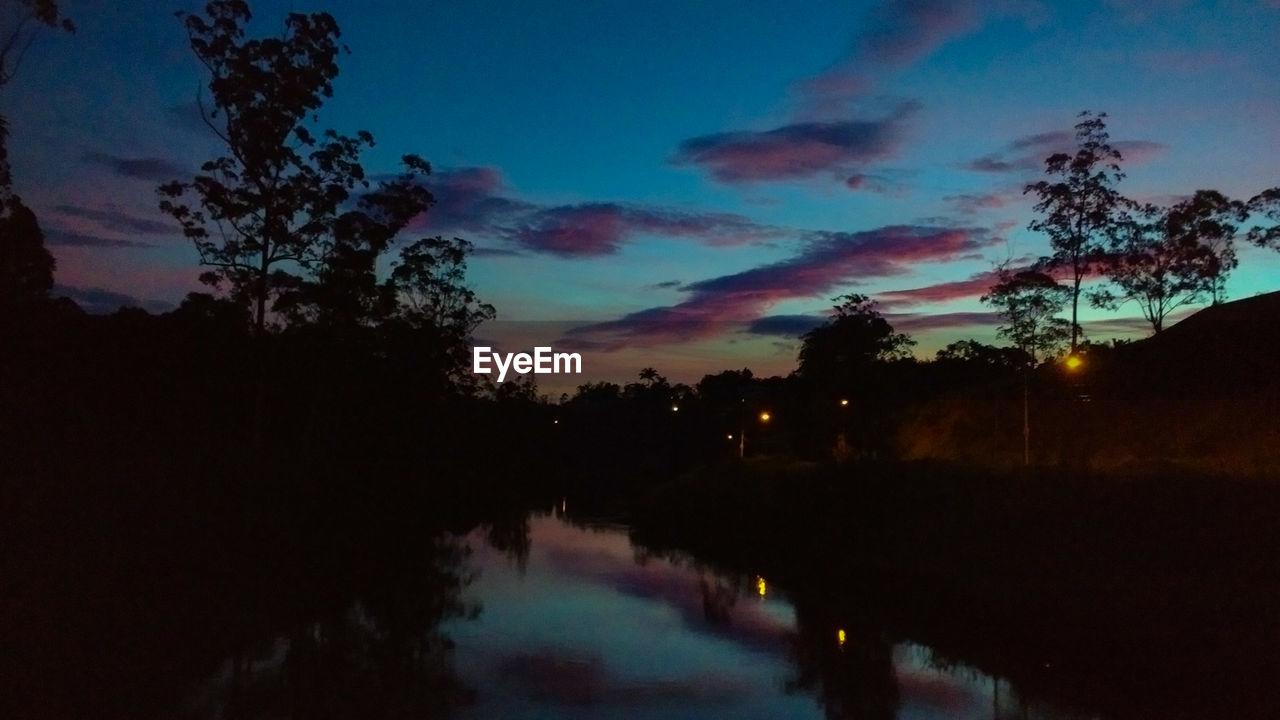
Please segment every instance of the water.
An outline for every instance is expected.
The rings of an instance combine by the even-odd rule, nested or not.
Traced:
[[[928,649],[914,644],[890,644],[880,637],[862,637],[841,627],[818,639],[800,625],[795,606],[764,577],[726,577],[694,561],[673,562],[632,546],[624,527],[577,527],[551,515],[531,518],[528,557],[514,558],[472,537],[472,562],[479,574],[467,593],[483,603],[477,619],[448,621],[442,629],[455,640],[454,664],[461,680],[476,691],[475,703],[458,711],[458,718],[494,720],[641,718],[672,720],[699,718],[752,718],[895,717],[904,719],[1022,717],[1061,716],[1041,708],[1027,707],[990,677],[966,667],[937,668]]]

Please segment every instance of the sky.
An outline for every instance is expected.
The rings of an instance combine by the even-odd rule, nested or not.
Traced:
[[[413,2],[378,0],[256,0],[252,34],[275,34],[286,12],[330,12],[350,49],[319,124],[348,134],[367,129],[378,142],[363,158],[370,174],[393,172],[405,152],[430,160],[435,207],[412,225],[416,235],[456,235],[476,244],[468,277],[499,318],[478,331],[477,340],[512,352],[540,345],[582,352],[584,375],[571,381],[632,379],[645,366],[685,383],[721,369],[749,367],[760,376],[794,370],[798,336],[823,318],[839,294],[867,293],[924,358],[958,338],[995,342],[996,317],[980,301],[997,263],[1044,256],[1048,240],[1026,228],[1035,215],[1024,185],[1042,177],[1045,156],[1072,147],[1071,128],[1081,110],[1103,111],[1127,175],[1119,189],[1135,199],[1169,203],[1206,187],[1243,199],[1280,183],[1280,1],[1197,3],[1171,0],[807,2]],[[199,287],[196,252],[157,206],[157,183],[188,176],[221,149],[198,119],[194,98],[206,79],[173,12],[200,8],[192,2],[62,0],[78,32],[42,35],[14,80],[0,92],[0,112],[10,119],[15,186],[38,216],[57,263],[57,291],[100,313],[127,303],[162,312]],[[1227,286],[1232,299],[1280,289],[1280,254],[1239,245],[1240,264]],[[1144,323],[1133,305],[1111,312],[1081,311],[1091,339],[1142,336]]]

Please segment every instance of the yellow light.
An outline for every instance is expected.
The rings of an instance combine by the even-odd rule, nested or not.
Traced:
[[[1071,355],[1065,361],[1068,369],[1074,370],[1078,368],[1083,364],[1083,360],[1079,357],[1075,355]]]
[[[761,597],[765,596],[767,592],[767,585],[765,579],[759,576],[757,579],[756,585],[758,593]]]
[[[727,439],[728,439],[732,440],[734,437],[734,435],[732,434],[727,434]]]
[[[671,408],[672,412],[678,412],[679,410],[679,406],[674,404]]]
[[[846,632],[842,629],[838,629],[837,634],[837,639],[840,646],[844,645],[846,641]]]
[[[771,418],[770,412],[761,412],[759,416],[760,421],[764,422],[768,422]]]
[[[839,404],[843,407],[845,407],[849,405],[849,400],[847,399],[841,399]]]

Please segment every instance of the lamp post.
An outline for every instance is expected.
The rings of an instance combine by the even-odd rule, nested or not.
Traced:
[[[745,412],[741,416],[738,450],[738,456],[740,460],[745,456]],[[760,423],[768,423],[771,419],[771,414],[767,411],[761,411],[758,416]]]
[[[1024,451],[1024,466],[1030,466],[1029,447],[1029,379],[1031,371],[1031,366],[1029,363],[1024,373],[1024,398],[1023,429]],[[1064,359],[1063,364],[1068,372],[1076,372],[1083,366],[1084,361],[1078,354],[1072,353]]]

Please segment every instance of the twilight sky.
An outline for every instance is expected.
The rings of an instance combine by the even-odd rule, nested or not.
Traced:
[[[646,365],[684,382],[727,367],[784,374],[794,368],[796,338],[844,292],[872,294],[897,328],[915,336],[922,358],[956,338],[994,339],[994,318],[978,301],[996,261],[1045,254],[1046,240],[1024,228],[1034,215],[1020,188],[1040,175],[1044,156],[1071,146],[1070,129],[1080,109],[1104,110],[1129,176],[1120,188],[1133,198],[1166,202],[1207,186],[1242,199],[1280,183],[1280,1],[1195,3],[1170,0],[810,2],[394,2],[390,0],[255,0],[255,32],[274,33],[288,10],[334,13],[353,54],[343,58],[335,96],[321,111],[321,125],[344,132],[371,131],[379,143],[364,159],[371,174],[394,170],[398,156],[411,151],[431,160],[437,205],[419,224],[419,233],[463,236],[481,248],[470,264],[473,284],[500,316],[478,334],[512,351],[537,345],[573,346],[584,353],[585,379],[627,379]],[[196,253],[156,208],[155,185],[190,173],[219,149],[194,116],[194,94],[206,81],[172,12],[201,5],[177,0],[62,0],[79,31],[74,36],[43,35],[0,102],[10,124],[17,190],[36,211],[58,262],[58,289],[91,310],[110,311],[123,302],[163,311],[197,286]],[[1234,299],[1280,288],[1280,254],[1240,246],[1240,265],[1227,288]],[[1088,336],[1098,339],[1141,332],[1135,307],[1083,313]]]

